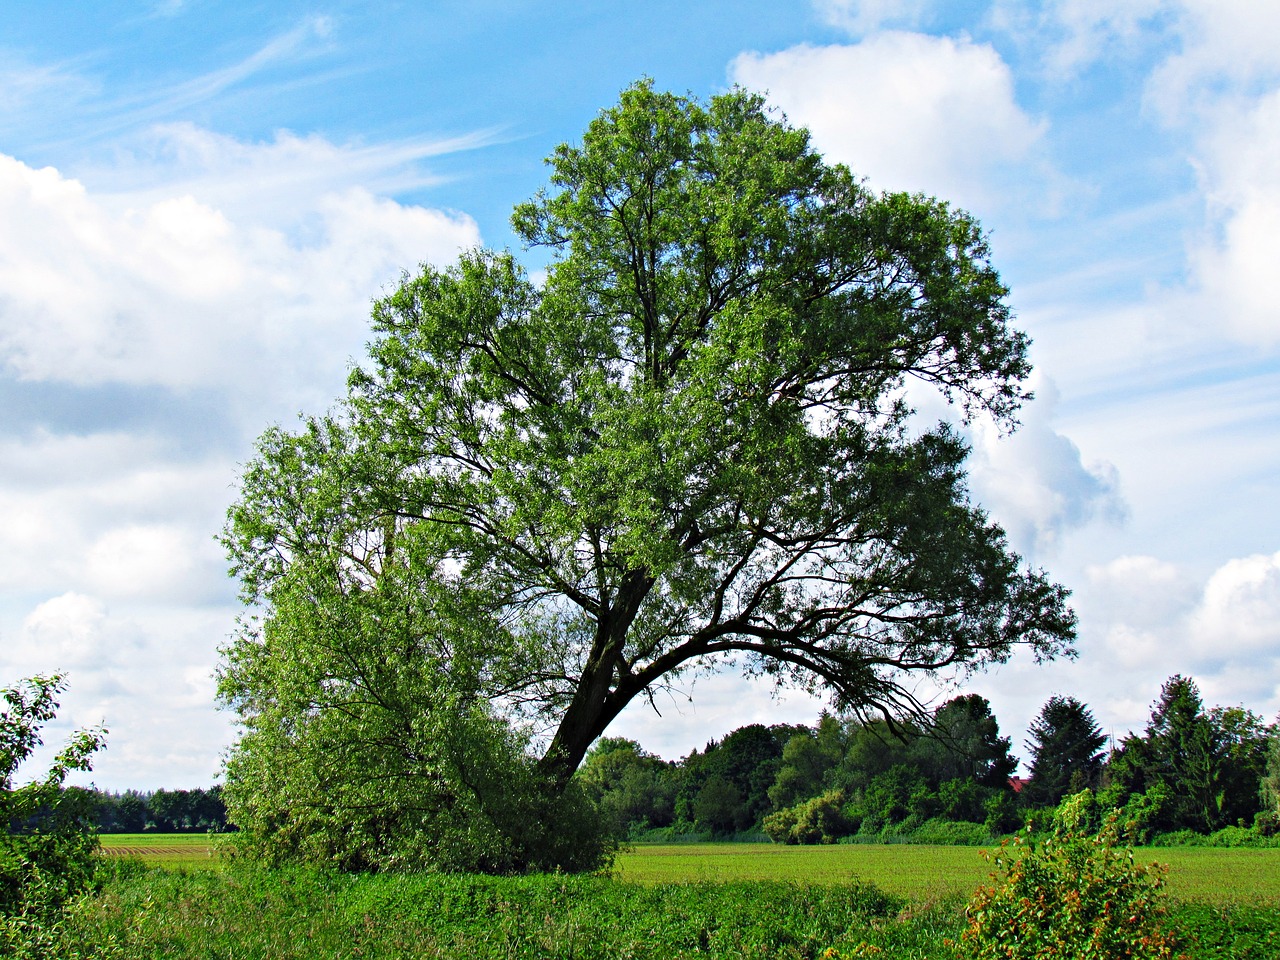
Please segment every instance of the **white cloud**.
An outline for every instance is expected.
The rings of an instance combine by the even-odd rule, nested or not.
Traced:
[[[375,192],[429,181],[415,166],[425,156],[475,144],[471,141],[343,146],[282,133],[270,142],[247,144],[183,125],[155,129],[113,168],[85,170],[81,179],[0,155],[0,386],[23,405],[0,428],[0,567],[0,684],[41,672],[68,670],[69,686],[49,744],[78,726],[105,722],[111,732],[94,776],[116,788],[209,784],[217,772],[219,751],[230,741],[230,720],[216,713],[211,677],[237,612],[220,549],[214,541],[251,437],[300,409],[321,409],[340,394],[349,359],[363,351],[370,300],[422,261],[451,262],[460,248],[479,243],[478,228],[467,216],[398,203]]]
[[[1133,49],[1151,41],[1153,20],[1168,13],[1168,0],[1052,0],[1042,5],[1032,5],[1023,0],[994,0],[988,19],[992,26],[1008,35],[1014,42],[1034,50],[1036,60],[1051,77],[1069,78],[1098,61],[1109,57],[1131,56]]]
[[[210,565],[216,569],[220,558],[209,533],[200,536],[171,522],[145,525],[130,525],[110,530],[93,543],[84,557],[85,578],[97,595],[109,598],[147,598],[171,600],[199,595],[200,582],[195,576],[198,567],[197,558],[214,561]]]
[[[1057,392],[1044,376],[1036,374],[1031,381],[1038,398],[1022,410],[1022,426],[1012,435],[1002,436],[994,424],[981,420],[972,426],[973,448],[969,463],[970,479],[976,498],[1006,530],[1014,547],[1039,562],[1058,551],[1063,536],[1097,518],[1114,523],[1124,518],[1127,508],[1120,494],[1118,472],[1107,462],[1085,463],[1077,444],[1051,426]]]
[[[0,514],[9,519],[0,529],[0,577],[12,595],[36,595],[70,587],[104,599],[149,597],[198,604],[227,598],[229,592],[221,553],[213,541],[235,474],[234,463],[214,457],[186,463],[160,440],[117,433],[64,437],[38,431],[32,435],[0,441]]]
[[[0,116],[16,114],[32,108],[35,103],[61,98],[76,98],[96,91],[96,85],[62,65],[33,65],[22,62],[22,57],[11,50],[3,50],[4,65],[0,67]]]
[[[1045,126],[1027,115],[1016,102],[1011,71],[992,47],[958,39],[896,32],[878,34],[856,45],[798,46],[774,54],[744,53],[729,68],[733,81],[764,92],[797,124],[810,128],[816,146],[829,160],[843,162],[877,189],[924,191],[975,209],[996,203],[1011,190],[1021,202],[1031,197],[1042,206],[1044,172],[1038,170],[1037,148]]]
[[[1225,333],[1241,344],[1269,349],[1280,345],[1280,310],[1270,292],[1275,265],[1280,257],[1280,163],[1280,21],[1280,4],[1241,0],[1059,0],[1040,6],[1012,0],[995,5],[993,24],[1048,65],[1050,75],[1072,75],[1097,64],[1137,63],[1149,70],[1144,86],[1143,111],[1181,144],[1187,163],[1195,169],[1204,206],[1204,227],[1188,239],[1186,281],[1163,292],[1161,310],[1178,323],[1200,328],[1207,338]]]
[[[22,677],[62,671],[67,683],[56,719],[43,732],[44,745],[20,776],[36,775],[73,729],[103,724],[108,730],[106,750],[96,755],[92,773],[73,776],[76,783],[96,782],[112,789],[207,786],[219,773],[219,754],[231,739],[231,719],[215,710],[213,674],[217,647],[227,636],[231,612],[223,607],[202,610],[149,603],[115,609],[86,594],[70,592],[39,603],[14,631],[0,635],[0,685],[10,685]]]
[[[1255,93],[1273,86],[1280,77],[1280,46],[1274,39],[1280,35],[1280,5],[1256,0],[1179,0],[1171,5],[1168,31],[1177,40],[1178,50],[1164,59],[1148,80],[1146,95],[1149,103],[1170,122],[1209,120],[1224,96]]]
[[[68,592],[39,604],[23,621],[20,638],[10,643],[24,650],[30,660],[39,659],[45,666],[36,666],[35,672],[44,673],[102,666],[111,654],[108,646],[102,642],[102,627],[106,617],[106,609],[96,598],[73,592]],[[11,646],[10,657],[17,651]]]
[[[1130,554],[1087,568],[1072,600],[1080,616],[1079,658],[1038,666],[1026,655],[971,681],[966,688],[988,697],[1005,733],[1013,733],[1016,742],[1052,693],[1076,696],[1088,704],[1102,728],[1118,738],[1143,729],[1164,681],[1178,672],[1196,679],[1207,705],[1242,705],[1269,718],[1280,712],[1280,554],[1234,558],[1202,577],[1185,566],[1147,555]]]
[[[1089,659],[1097,686],[1115,695],[1137,686],[1150,689],[1150,701],[1165,678],[1179,672],[1196,677],[1209,704],[1242,704],[1269,715],[1280,709],[1280,564],[1280,553],[1230,559],[1200,581],[1184,569],[1148,556],[1128,556],[1088,570],[1089,586],[1082,593],[1082,604],[1089,614],[1090,632],[1084,653]]]
[[[207,130],[185,121],[155,125],[117,146],[110,166],[85,166],[76,171],[113,209],[144,206],[176,196],[193,195],[235,220],[251,219],[255,224],[288,231],[304,219],[318,197],[344,192],[357,185],[375,194],[391,194],[436,184],[439,179],[421,165],[422,161],[440,155],[477,148],[491,141],[491,132],[484,131],[443,139],[422,138],[388,142],[335,144],[318,135],[300,136],[281,129],[271,141],[248,142]]]
[[[1233,559],[1214,572],[1205,586],[1202,601],[1189,623],[1190,639],[1200,656],[1206,660],[1233,660],[1255,656],[1280,658],[1280,553]]]
[[[331,176],[320,178],[327,189],[313,195],[294,193],[293,234],[262,215],[279,212],[272,176],[242,181],[234,217],[191,193],[156,197],[154,191],[136,208],[119,194],[105,200],[51,168],[35,170],[11,158],[0,157],[0,348],[9,371],[25,379],[84,384],[115,382],[183,387],[237,387],[259,397],[285,392],[320,369],[334,370],[333,383],[363,339],[369,299],[398,274],[424,260],[450,261],[459,249],[479,242],[477,227],[469,218],[396,203],[354,186],[337,189]],[[297,160],[296,151],[275,152],[279,146],[263,148],[275,164]],[[262,212],[253,213],[254,197],[262,197]]]
[[[1280,346],[1280,303],[1274,295],[1275,273],[1280,260],[1280,112],[1280,87],[1242,107],[1223,104],[1202,134],[1197,165],[1209,212],[1209,232],[1190,250],[1195,296],[1188,308],[1226,330],[1242,342],[1267,347]]]

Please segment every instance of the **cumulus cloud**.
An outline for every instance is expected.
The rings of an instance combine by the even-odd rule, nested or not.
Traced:
[[[1238,108],[1224,107],[1203,134],[1196,165],[1208,208],[1208,231],[1192,247],[1190,256],[1196,295],[1190,309],[1213,320],[1240,341],[1265,347],[1280,345],[1280,306],[1273,293],[1276,266],[1280,259],[1280,167],[1280,86],[1266,95]]]
[[[993,423],[977,421],[971,429],[973,448],[969,463],[971,484],[977,500],[1004,526],[1014,547],[1039,562],[1057,551],[1065,534],[1098,518],[1114,524],[1124,519],[1128,509],[1120,492],[1118,472],[1113,465],[1102,461],[1086,463],[1077,444],[1052,426],[1057,391],[1048,379],[1038,373],[1032,380],[1038,398],[1024,409],[1020,429],[1004,437]]]
[[[1103,728],[1117,739],[1143,729],[1164,681],[1177,673],[1194,677],[1208,705],[1240,705],[1273,719],[1280,710],[1280,554],[1233,558],[1206,572],[1146,554],[1125,554],[1106,563],[1089,566],[1074,587],[1073,604],[1080,615],[1079,658],[1038,666],[1028,657],[1016,657],[1011,663],[972,680],[966,688],[988,697],[1004,731],[1019,737],[1052,693],[1083,698]]]
[[[1270,349],[1280,343],[1280,309],[1269,292],[1274,264],[1280,260],[1280,185],[1280,46],[1273,41],[1280,32],[1280,5],[1242,0],[1059,0],[1038,6],[1011,0],[996,4],[993,22],[1013,39],[1035,48],[1052,73],[1075,74],[1093,65],[1122,60],[1150,65],[1144,88],[1145,114],[1183,142],[1187,162],[1195,171],[1204,206],[1204,227],[1188,241],[1187,282],[1169,291],[1170,301],[1160,304],[1171,320],[1215,336],[1224,331],[1238,343]]]
[[[1276,679],[1280,661],[1280,557],[1279,553],[1230,559],[1201,579],[1184,568],[1147,556],[1127,556],[1089,570],[1087,588],[1081,593],[1093,628],[1087,652],[1096,670],[1122,678],[1109,686],[1132,687],[1136,682],[1157,691],[1160,682],[1178,672],[1196,677],[1209,703],[1241,704],[1269,715],[1280,709],[1280,683]]]
[[[22,378],[88,385],[109,382],[162,385],[173,388],[237,385],[259,395],[309,378],[318,366],[341,367],[363,338],[369,298],[401,271],[425,260],[445,261],[480,238],[470,218],[396,203],[354,186],[322,192],[295,208],[295,235],[242,211],[235,217],[189,192],[128,205],[117,195],[107,202],[52,168],[35,170],[10,157],[0,158],[0,308],[0,349],[9,372]],[[257,185],[264,198],[273,195],[269,179]]]
[[[75,783],[94,782],[113,789],[206,786],[217,778],[220,752],[230,740],[230,718],[215,711],[213,674],[217,645],[226,638],[231,611],[150,604],[109,606],[86,594],[71,591],[39,603],[14,631],[0,631],[0,682],[7,686],[21,677],[62,672],[68,681],[57,717],[44,732],[45,745],[26,768],[33,774],[42,768],[73,729],[103,724],[109,729],[106,750],[96,756],[92,773],[74,775]]]
[[[68,592],[39,604],[23,621],[18,646],[24,647],[28,658],[38,658],[48,665],[34,672],[101,667],[110,656],[110,648],[102,642],[102,627],[106,617],[105,606],[96,598],[73,592]]]
[[[1180,0],[1170,5],[1167,30],[1175,39],[1177,50],[1163,59],[1147,81],[1146,95],[1149,103],[1169,122],[1208,119],[1226,97],[1248,96],[1273,88],[1280,75],[1280,48],[1274,41],[1280,33],[1280,6],[1249,0]]]
[[[1280,552],[1272,555],[1258,555],[1231,560],[1213,573],[1205,586],[1202,600],[1189,622],[1190,641],[1203,662],[1250,658],[1254,656],[1280,658]]]
[[[992,47],[967,40],[888,31],[854,45],[798,46],[773,54],[745,53],[734,60],[729,71],[734,82],[762,91],[796,123],[810,128],[816,147],[831,160],[843,162],[877,189],[923,191],[975,208],[991,205],[1011,189],[1025,201],[1030,192],[1020,182],[1044,180],[1036,150],[1045,125],[1029,116],[1016,102],[1011,71]]]
[[[0,511],[8,520],[0,529],[0,575],[12,598],[69,587],[106,599],[147,596],[197,603],[226,599],[230,594],[221,557],[213,540],[236,472],[230,458],[210,457],[189,461],[155,438],[115,432],[66,437],[37,431],[32,435],[0,441],[0,455],[7,467],[0,479]]]

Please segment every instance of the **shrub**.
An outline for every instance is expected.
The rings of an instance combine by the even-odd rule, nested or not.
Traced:
[[[956,949],[959,956],[971,960],[1153,960],[1174,957],[1174,939],[1160,927],[1165,914],[1162,868],[1135,864],[1132,849],[1120,848],[1119,815],[1112,813],[1095,836],[1082,831],[1078,823],[1088,815],[1084,797],[1073,806],[1064,802],[1051,830],[1041,835],[1029,827],[988,857],[1003,875],[992,874],[993,885],[979,887],[966,908],[967,926]]]
[[[761,827],[771,840],[791,844],[831,844],[852,832],[852,827],[842,811],[845,796],[841,790],[828,792],[804,802],[765,817]]]
[[[64,687],[62,676],[34,677],[14,687],[0,690],[0,817],[0,956],[25,958],[70,957],[74,953],[59,939],[64,909],[69,900],[86,888],[92,877],[97,839],[91,826],[93,805],[90,793],[62,789],[65,777],[70,770],[89,770],[91,754],[102,746],[105,730],[77,731],[56,758],[45,777],[17,788],[13,785],[18,769],[41,743],[40,728],[57,714],[57,696]]]
[[[1156,783],[1143,793],[1132,795],[1125,804],[1121,815],[1127,832],[1132,841],[1136,843],[1145,843],[1156,833],[1160,825],[1168,822],[1172,801],[1172,793],[1164,783]]]
[[[959,846],[981,846],[992,842],[992,837],[986,826],[977,823],[934,819],[923,822],[911,835],[910,842],[924,844]]]

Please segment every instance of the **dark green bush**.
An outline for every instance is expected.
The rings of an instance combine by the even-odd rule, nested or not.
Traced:
[[[852,832],[852,826],[843,813],[844,793],[837,789],[765,817],[762,826],[765,833],[772,841],[792,844],[832,844]]]

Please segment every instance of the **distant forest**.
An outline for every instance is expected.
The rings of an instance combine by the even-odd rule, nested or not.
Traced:
[[[640,840],[678,839],[685,835],[747,838],[753,834],[786,843],[878,842],[982,843],[1013,831],[1066,798],[1089,788],[1098,811],[1120,808],[1126,828],[1136,842],[1188,840],[1227,829],[1266,839],[1276,834],[1280,800],[1280,741],[1276,727],[1244,708],[1206,708],[1194,681],[1177,675],[1165,683],[1144,733],[1129,736],[1111,748],[1088,707],[1072,697],[1051,696],[1030,728],[1028,776],[1012,777],[1018,763],[985,698],[971,694],[945,702],[928,721],[913,725],[852,721],[824,714],[815,727],[750,724],[675,763],[663,761],[626,738],[603,738],[594,745],[577,775],[619,837]]]
[[[1135,842],[1196,842],[1196,838],[1227,830],[1232,843],[1274,837],[1280,830],[1280,730],[1246,708],[1205,707],[1194,681],[1177,675],[1164,684],[1145,731],[1110,747],[1087,705],[1071,697],[1051,696],[1030,728],[1027,777],[1012,776],[1019,763],[984,697],[964,695],[942,704],[925,723],[912,724],[850,720],[823,713],[816,725],[744,725],[677,762],[661,760],[630,739],[606,736],[595,743],[576,776],[618,837],[625,840],[756,839],[787,843],[884,842],[983,843],[1018,829],[1028,820],[1088,787],[1099,810],[1119,809]],[[207,789],[106,792],[73,788],[93,795],[94,820],[100,833],[195,832],[230,830],[219,785]]]
[[[220,831],[228,829],[226,809],[222,799],[222,788],[216,785],[208,789],[143,791],[129,790],[119,793],[72,787],[66,789],[92,795],[93,803],[79,809],[91,808],[93,820],[99,833],[174,833]]]

